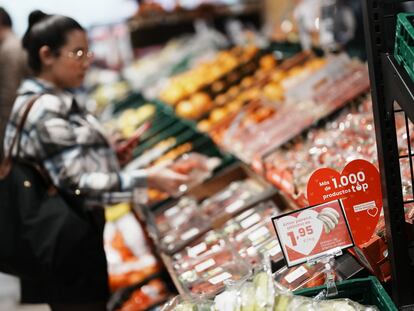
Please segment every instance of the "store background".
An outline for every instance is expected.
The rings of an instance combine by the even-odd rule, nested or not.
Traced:
[[[29,1],[23,0],[2,0],[0,3],[9,13],[13,20],[15,32],[20,35],[24,34],[27,27],[27,18],[31,11],[39,9],[45,12],[65,15],[73,17],[81,23],[85,27],[89,27],[95,25],[108,24],[122,21],[131,16],[131,12],[134,12],[138,6],[136,1],[132,0],[107,0],[103,1],[97,0],[90,0],[86,1],[80,0],[33,0]],[[100,8],[96,15],[90,13],[96,11],[96,7]]]

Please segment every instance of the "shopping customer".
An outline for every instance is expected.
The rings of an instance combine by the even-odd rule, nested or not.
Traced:
[[[22,47],[20,39],[16,36],[12,30],[12,21],[8,13],[4,8],[0,7],[0,142],[3,142],[4,132],[16,94],[19,85],[27,73],[26,55]],[[0,144],[0,160],[3,156],[3,144]]]
[[[104,224],[103,206],[109,204],[131,199],[133,189],[148,186],[171,192],[176,191],[181,184],[188,181],[188,177],[174,172],[168,169],[152,169],[144,171],[121,171],[116,155],[97,120],[87,112],[68,90],[81,86],[93,55],[89,52],[87,36],[83,28],[73,19],[63,16],[45,14],[37,10],[29,16],[29,27],[23,39],[23,45],[28,53],[28,62],[34,73],[34,77],[23,82],[18,92],[7,128],[4,144],[5,150],[9,150],[18,122],[26,104],[37,95],[38,96],[30,111],[22,133],[19,155],[14,149],[13,156],[30,161],[46,169],[54,184],[59,188],[81,193],[86,197],[85,206],[91,214],[90,220],[102,236]],[[69,279],[61,279],[51,284],[40,283],[36,281],[21,279],[22,299],[24,303],[48,302],[53,310],[105,310],[105,303],[108,297],[108,285],[106,265],[102,239],[100,239],[92,256],[85,256],[85,263],[88,267],[80,276],[75,274]]]

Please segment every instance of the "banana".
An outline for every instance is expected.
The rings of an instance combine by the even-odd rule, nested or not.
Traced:
[[[340,219],[338,218],[340,218],[340,215],[335,209],[328,207],[326,208],[325,208],[321,211],[329,211],[329,212],[334,214],[336,218]]]
[[[329,225],[324,221],[323,216],[321,219],[320,215],[320,213],[317,217],[319,221],[320,220],[322,222],[324,227],[325,233],[329,233],[331,231]]]
[[[329,227],[326,223],[321,220],[323,224],[325,232],[326,233],[328,234],[330,231]]]
[[[325,216],[326,216],[332,220],[335,224],[336,226],[339,222],[339,218],[337,218],[335,214],[330,211],[325,210],[321,210],[323,211],[319,214]]]
[[[322,221],[328,226],[330,231],[334,229],[336,226],[336,225],[328,216],[319,214],[318,217],[321,221]]]

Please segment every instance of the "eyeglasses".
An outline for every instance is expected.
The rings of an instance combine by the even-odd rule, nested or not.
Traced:
[[[90,51],[85,51],[81,49],[77,50],[68,52],[67,56],[77,61],[91,60],[94,56],[94,53]]]

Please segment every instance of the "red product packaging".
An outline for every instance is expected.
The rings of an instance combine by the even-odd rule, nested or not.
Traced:
[[[391,276],[390,263],[388,257],[388,249],[385,239],[378,236],[374,235],[371,240],[364,244],[358,247],[354,247],[357,259],[368,269],[377,276],[380,281],[385,282],[390,280]]]

